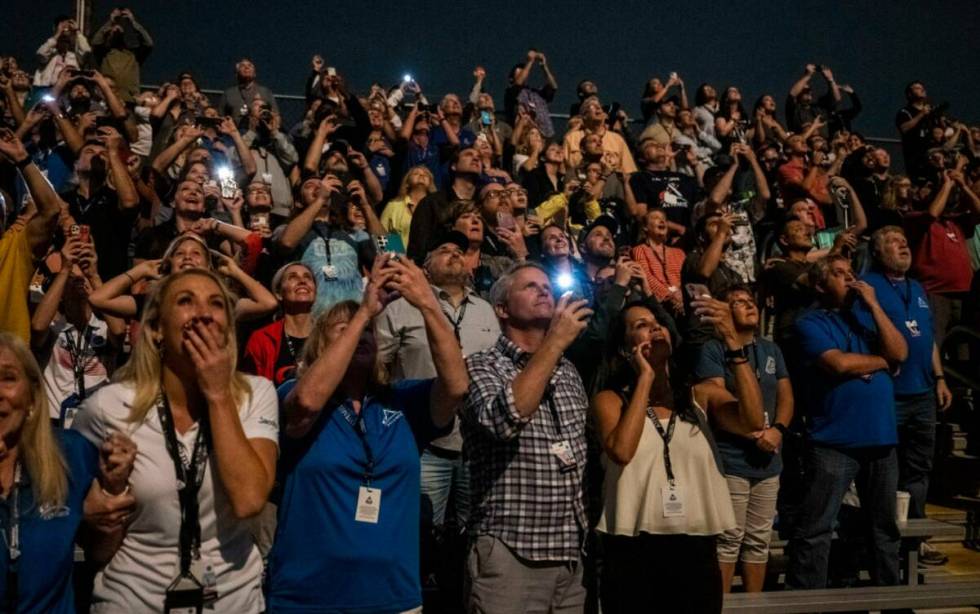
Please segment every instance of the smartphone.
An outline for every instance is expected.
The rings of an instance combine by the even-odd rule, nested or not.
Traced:
[[[504,228],[508,230],[515,231],[517,230],[517,225],[516,220],[511,213],[503,211],[498,211],[496,215],[497,217],[497,224],[499,228]]]
[[[250,225],[251,230],[256,231],[269,228],[269,212],[254,212],[251,214]]]
[[[337,75],[336,67],[330,66],[328,67],[327,68],[327,75],[331,77],[333,77]]]
[[[195,119],[196,125],[207,128],[218,128],[221,122],[222,122],[222,118],[201,116]]]
[[[392,254],[405,255],[406,249],[401,235],[397,233],[389,233],[387,236],[387,243],[386,252]]]
[[[235,180],[233,172],[227,167],[218,169],[219,184],[222,198],[234,198],[239,188],[238,184]]]
[[[493,118],[492,113],[484,109],[481,113],[481,124],[485,126],[489,126],[493,123]]]
[[[86,224],[78,225],[78,236],[81,241],[85,243],[90,242],[90,226]]]
[[[626,245],[620,246],[617,250],[617,258],[627,257],[631,259],[631,247]]]
[[[685,289],[690,299],[693,300],[700,298],[711,298],[711,294],[710,291],[706,285],[698,283],[685,283]]]

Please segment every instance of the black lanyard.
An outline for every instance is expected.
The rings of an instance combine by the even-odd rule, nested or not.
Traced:
[[[190,458],[185,459],[177,439],[177,435],[169,402],[163,393],[158,404],[158,413],[164,435],[167,450],[174,464],[178,487],[178,495],[181,512],[181,521],[179,537],[180,557],[180,572],[182,577],[189,577],[192,558],[198,558],[201,541],[198,494],[203,481],[209,454],[210,440],[206,418],[200,421],[199,429]]]
[[[668,275],[667,262],[666,263],[667,255],[666,251],[667,245],[662,246],[664,254],[662,258],[653,246],[650,246],[651,251],[657,260],[660,264],[663,272],[663,283],[668,286],[672,285],[670,282]]]
[[[356,416],[351,420],[350,413],[354,413],[352,405],[349,409],[346,402],[343,405],[345,420],[350,424],[361,443],[365,454],[365,459],[362,464],[364,468],[363,479],[365,486],[370,486],[373,477],[373,473],[375,465],[375,457],[366,436],[366,427],[364,423],[363,415],[367,405],[367,401],[362,401],[360,412],[356,412]]]
[[[443,311],[453,327],[455,337],[462,348],[461,335],[461,327],[463,319],[464,318],[468,302],[468,298],[464,298],[460,306],[458,317],[454,319],[450,313],[450,312],[444,309]]]
[[[66,344],[72,360],[72,365],[76,391],[79,400],[84,400],[86,396],[85,382],[84,381],[86,366],[86,354],[90,344],[89,325],[86,325],[81,331],[81,340],[77,345],[69,330],[65,331]]]
[[[906,290],[905,295],[901,292],[898,285],[892,282],[892,280],[886,277],[886,279],[893,290],[899,297],[905,307],[906,321],[910,321],[911,318],[912,289],[910,280],[906,277],[904,280]]]
[[[677,416],[677,412],[672,410],[666,431],[664,429],[656,415],[653,408],[648,405],[647,414],[653,423],[655,428],[663,441],[663,453],[666,472],[669,484],[673,485],[675,481],[675,477],[672,468],[669,445],[674,433]]]
[[[9,525],[5,533],[5,537],[7,541],[9,560],[6,576],[6,612],[17,612],[19,582],[18,577],[19,560],[21,555],[20,546],[19,507],[19,490],[22,472],[21,462],[16,462],[13,482],[11,487],[9,513]]]
[[[327,266],[332,266],[332,257],[330,244],[329,233],[325,233],[319,225],[322,222],[314,221],[313,226],[314,232],[323,240],[325,248],[325,254],[327,262]]]

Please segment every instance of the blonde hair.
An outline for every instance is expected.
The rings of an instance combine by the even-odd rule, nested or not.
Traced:
[[[23,370],[30,386],[30,405],[20,436],[20,449],[25,468],[30,479],[35,500],[37,506],[47,505],[56,506],[64,505],[68,492],[68,465],[53,433],[49,418],[47,397],[43,383],[41,369],[25,343],[20,338],[5,332],[0,332],[0,349],[10,350]]]
[[[345,300],[336,304],[317,318],[313,326],[313,330],[305,342],[301,355],[301,362],[303,366],[297,371],[297,377],[302,376],[331,344],[327,338],[331,327],[339,323],[345,323],[350,321],[359,308],[360,304],[352,300]],[[388,371],[378,356],[371,380],[372,384],[386,386],[390,381]]]
[[[427,190],[429,194],[436,192],[437,190],[434,177],[431,171],[425,165],[418,165],[409,169],[402,178],[398,192],[398,198],[404,198],[408,196],[410,179],[413,174],[420,171],[424,173],[429,179]]]
[[[117,371],[116,381],[132,384],[136,391],[128,420],[135,423],[142,422],[148,413],[156,404],[161,392],[162,362],[162,351],[154,336],[158,331],[162,316],[162,303],[172,285],[183,278],[194,275],[210,279],[218,286],[224,300],[226,317],[228,324],[226,335],[227,348],[232,357],[232,374],[230,387],[237,406],[241,406],[251,389],[244,375],[237,371],[237,343],[235,331],[234,298],[224,283],[215,273],[202,269],[189,269],[171,274],[163,278],[151,293],[144,307],[139,336],[135,342],[130,360]]]

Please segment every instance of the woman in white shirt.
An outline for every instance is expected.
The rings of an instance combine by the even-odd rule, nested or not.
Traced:
[[[712,384],[696,386],[693,399],[675,398],[669,381],[668,364],[672,349],[668,332],[644,303],[627,304],[611,331],[610,379],[605,389],[594,397],[592,407],[603,452],[604,477],[602,514],[597,527],[603,545],[602,608],[605,614],[653,609],[665,612],[721,612],[722,585],[715,547],[715,536],[736,525],[729,494],[705,411],[727,430],[748,435],[763,429],[762,398],[755,375],[745,358],[733,357],[729,362],[736,376],[737,392],[734,396],[722,387]],[[741,351],[727,303],[708,298],[692,301],[692,306],[703,321],[711,323],[729,350]]]
[[[165,606],[212,604],[216,612],[262,612],[265,606],[261,590],[262,561],[247,520],[261,512],[274,481],[278,431],[278,409],[274,390],[268,381],[237,372],[233,300],[217,275],[202,269],[190,269],[165,276],[145,305],[140,335],[129,363],[120,370],[118,383],[103,388],[87,400],[73,427],[91,441],[100,443],[109,431],[127,432],[139,449],[129,484],[138,504],[128,530],[98,548],[109,561],[95,579],[92,612],[164,611]]]

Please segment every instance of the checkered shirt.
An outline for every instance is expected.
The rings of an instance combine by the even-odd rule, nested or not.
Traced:
[[[464,438],[464,453],[470,466],[472,513],[470,521],[470,536],[491,535],[501,540],[521,558],[536,561],[572,561],[580,558],[586,527],[584,472],[586,461],[586,427],[588,399],[580,377],[572,363],[563,358],[554,371],[538,410],[530,418],[521,417],[515,408],[512,382],[532,356],[502,335],[491,348],[468,356],[466,360],[471,380],[469,394],[462,413],[461,431]],[[564,469],[552,450],[552,445],[561,441],[567,442],[577,464],[572,470]]]

